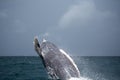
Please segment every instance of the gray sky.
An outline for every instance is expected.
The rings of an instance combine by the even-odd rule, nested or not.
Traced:
[[[48,40],[54,43],[59,47],[63,49],[71,55],[90,56],[120,56],[120,0],[0,0],[0,56],[30,56],[37,55],[35,51],[34,52],[33,42],[34,36],[38,36],[40,41],[41,41],[44,36],[47,40]]]

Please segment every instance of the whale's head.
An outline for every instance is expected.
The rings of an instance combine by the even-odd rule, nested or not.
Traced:
[[[33,42],[35,50],[38,54],[39,55],[43,56],[46,55],[51,51],[56,51],[56,53],[59,49],[58,50],[57,46],[50,42],[44,39],[43,38],[42,42],[39,43],[38,37],[35,37]]]

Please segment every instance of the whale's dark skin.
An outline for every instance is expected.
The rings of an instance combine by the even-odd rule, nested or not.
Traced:
[[[52,43],[47,41],[43,41],[40,45],[37,38],[35,38],[34,41],[34,46],[36,51],[41,58],[44,66],[48,72],[49,75],[54,79],[68,80],[72,77],[78,78],[80,77],[80,73],[78,69],[73,63],[66,55],[62,53],[58,47]]]

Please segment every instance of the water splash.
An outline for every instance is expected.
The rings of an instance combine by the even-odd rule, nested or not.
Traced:
[[[83,77],[77,78],[73,78],[75,77],[68,79],[70,80],[94,80],[92,79]]]

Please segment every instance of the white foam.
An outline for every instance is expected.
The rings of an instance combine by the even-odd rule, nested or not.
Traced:
[[[78,78],[75,78],[73,77],[68,80],[93,80],[91,79],[82,77]]]
[[[46,42],[47,40],[43,38],[43,41],[41,42]]]
[[[80,78],[71,78],[68,80],[80,80]]]

